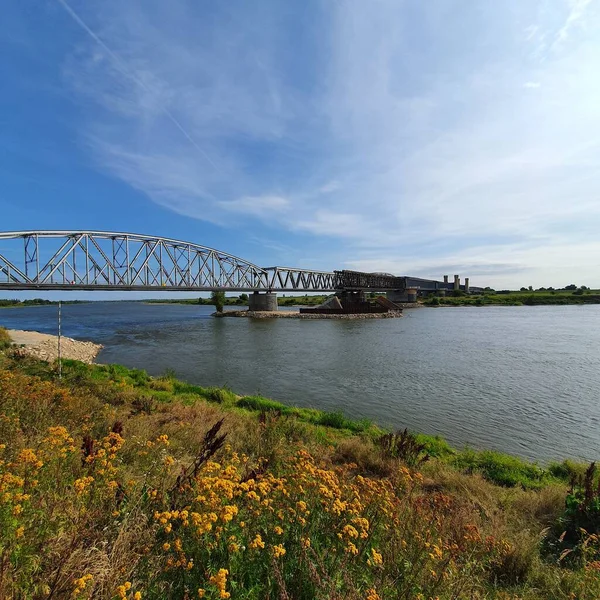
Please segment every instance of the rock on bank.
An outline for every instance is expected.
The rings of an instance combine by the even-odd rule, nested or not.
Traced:
[[[261,311],[239,310],[231,310],[220,313],[216,312],[211,315],[218,318],[225,317],[240,317],[261,319],[280,318],[307,319],[333,319],[350,320],[375,319],[401,317],[402,313],[399,311],[392,311],[385,313],[336,314],[302,313],[294,311]]]
[[[39,333],[34,331],[14,330],[7,330],[15,346],[15,354],[31,356],[49,362],[55,361],[58,357],[58,336]],[[90,342],[74,340],[74,339],[62,336],[61,339],[61,352],[62,358],[78,360],[87,363],[92,363],[97,355],[104,346]]]

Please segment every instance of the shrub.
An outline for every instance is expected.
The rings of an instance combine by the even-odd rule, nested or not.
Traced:
[[[0,350],[6,349],[10,347],[12,343],[12,341],[6,329],[2,327],[0,327]]]
[[[592,462],[582,477],[574,476],[565,503],[565,509],[563,514],[557,522],[547,540],[546,546],[547,550],[570,564],[580,564],[587,561],[600,561],[600,483],[596,479],[596,464]]]
[[[426,451],[426,445],[418,441],[416,436],[412,434],[406,429],[403,431],[399,431],[395,433],[390,433],[382,435],[377,441],[377,443],[384,455],[399,459],[411,467],[416,467],[427,461],[430,458]]]

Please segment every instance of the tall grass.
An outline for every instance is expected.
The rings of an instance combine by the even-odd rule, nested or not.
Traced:
[[[225,389],[222,402],[203,389],[168,380],[172,390],[152,388],[158,380],[118,367],[90,367],[67,361],[62,384],[53,380],[52,369],[29,360],[9,360],[0,372],[0,598],[109,599],[219,598],[256,599],[378,599],[455,598],[492,599],[575,598],[591,600],[600,596],[599,572],[591,559],[573,571],[541,560],[537,542],[545,527],[533,502],[542,492],[499,487],[465,470],[489,469],[497,462],[476,457],[458,468],[431,457],[424,476],[407,466],[397,451],[383,452],[366,426],[356,434],[339,414],[287,408],[287,414],[261,397],[239,398]],[[393,448],[414,446],[420,456],[422,442],[393,443]]]

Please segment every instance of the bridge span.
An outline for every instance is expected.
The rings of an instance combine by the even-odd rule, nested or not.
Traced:
[[[434,291],[457,290],[470,291],[468,278],[462,286],[457,277],[450,283],[446,275],[443,282],[418,278],[377,273],[366,273],[344,270],[327,272],[286,267],[260,267],[243,259],[224,252],[196,244],[167,238],[127,233],[92,231],[12,231],[0,233],[0,290],[82,290],[179,291],[198,292],[215,291],[264,292],[270,294],[278,292],[386,292],[413,296]]]

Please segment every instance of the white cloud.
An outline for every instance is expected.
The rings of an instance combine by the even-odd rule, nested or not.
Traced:
[[[341,240],[346,252],[329,255],[372,270],[426,271],[445,265],[478,265],[504,279],[507,265],[551,278],[551,269],[573,269],[588,278],[588,256],[576,261],[575,254],[593,250],[583,238],[589,226],[600,225],[600,174],[597,168],[600,157],[600,41],[592,35],[600,19],[589,0],[570,1],[550,10],[547,3],[513,1],[451,10],[424,3],[409,13],[403,3],[385,0],[373,4],[357,0],[322,4],[309,21],[295,24],[294,9],[286,3],[230,4],[208,8],[186,0],[170,3],[114,2],[97,12],[88,4],[74,15],[88,35],[65,63],[65,77],[79,99],[85,115],[84,137],[98,167],[129,183],[157,203],[185,215],[222,224],[254,219],[273,224],[273,242],[279,230]],[[553,255],[554,243],[572,258],[572,267]]]
[[[273,219],[278,217],[290,207],[290,201],[280,196],[258,196],[256,197],[244,197],[233,201],[219,202],[218,205],[227,211],[249,215],[261,218]]]

